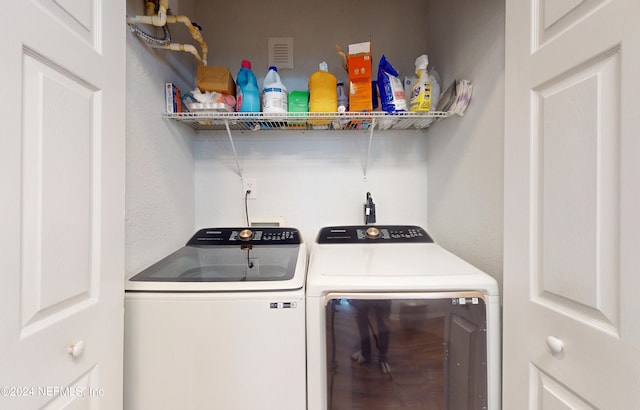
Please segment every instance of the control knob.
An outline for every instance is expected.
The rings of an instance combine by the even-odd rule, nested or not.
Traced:
[[[366,233],[367,237],[371,239],[377,239],[380,235],[380,231],[378,228],[374,227],[369,227],[368,229],[367,227]]]
[[[253,236],[253,232],[249,229],[245,229],[241,231],[240,230],[239,236],[241,240],[246,241],[250,240]]]

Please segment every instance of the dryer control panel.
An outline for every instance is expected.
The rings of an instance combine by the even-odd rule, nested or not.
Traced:
[[[422,228],[418,226],[406,225],[361,225],[357,226],[338,226],[322,228],[316,241],[320,244],[329,244],[334,243],[338,244],[353,243],[432,243],[433,241],[426,231]]]
[[[294,228],[264,227],[260,228],[252,228],[208,228],[199,230],[187,243],[187,246],[240,245],[289,245],[301,243],[301,236],[299,231]]]

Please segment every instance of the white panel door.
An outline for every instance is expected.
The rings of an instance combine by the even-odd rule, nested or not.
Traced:
[[[640,119],[638,99],[640,92],[640,2],[636,0],[506,0],[506,48],[505,219],[503,405],[504,409],[636,409],[640,400],[640,314],[636,303],[640,288],[640,192],[637,178],[640,174]]]
[[[90,408],[117,409],[122,407],[123,294],[124,262],[124,143],[125,3],[116,1],[84,0],[27,0],[10,3],[3,0],[2,44],[0,71],[2,81],[0,148],[0,340],[0,409],[86,409]]]

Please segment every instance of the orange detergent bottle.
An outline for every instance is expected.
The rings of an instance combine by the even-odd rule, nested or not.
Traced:
[[[337,113],[338,109],[337,80],[335,76],[328,71],[328,67],[326,62],[322,62],[319,66],[319,70],[315,72],[310,76],[308,84],[310,93],[309,104],[309,111],[312,113]],[[331,118],[327,118],[327,120],[310,120],[309,123],[313,125],[329,125]]]

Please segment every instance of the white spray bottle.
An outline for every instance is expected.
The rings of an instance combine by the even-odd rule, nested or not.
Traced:
[[[427,112],[431,110],[432,87],[427,69],[428,63],[428,55],[422,55],[415,60],[416,73],[418,77],[418,80],[412,89],[410,100],[410,111],[417,112]]]

